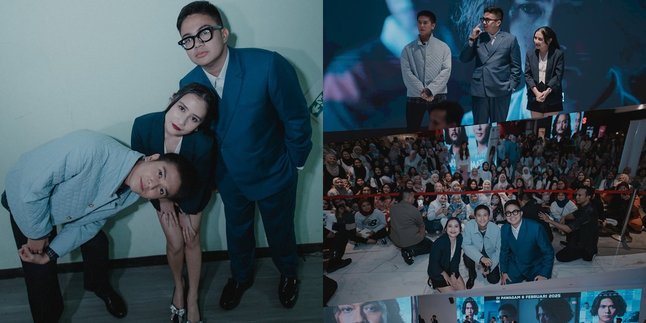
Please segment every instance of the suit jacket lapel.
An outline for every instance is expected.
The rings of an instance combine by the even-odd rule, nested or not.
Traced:
[[[493,45],[490,43],[491,39],[487,44],[488,52],[488,56],[486,60],[490,59],[496,51],[496,50],[499,46],[500,43],[504,40],[504,36],[505,36],[503,32],[499,32],[497,36],[495,41],[494,41]]]
[[[239,99],[242,86],[242,82],[244,74],[243,67],[235,49],[229,47],[228,54],[230,55],[227,70],[223,92],[223,96],[220,102],[220,122],[218,122],[218,128],[215,132],[219,134],[220,140],[224,140],[231,124],[232,120],[239,109],[237,109]]]
[[[552,69],[554,68],[554,64],[556,52],[552,52],[554,53],[548,53],[547,63],[546,70],[545,80],[546,86],[549,82],[550,76],[553,74]]]

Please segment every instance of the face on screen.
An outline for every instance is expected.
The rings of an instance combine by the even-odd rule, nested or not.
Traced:
[[[598,311],[599,322],[609,322],[609,323],[613,322],[614,317],[616,312],[616,307],[611,298],[606,298],[602,300],[601,300]]]
[[[369,302],[365,303],[357,303],[338,306],[337,312],[335,316],[338,323],[354,323],[358,322],[375,323],[382,323],[382,307],[376,302]]]

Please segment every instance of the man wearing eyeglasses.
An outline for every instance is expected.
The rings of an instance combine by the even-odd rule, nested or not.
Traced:
[[[516,36],[500,30],[503,18],[503,13],[502,9],[495,7],[484,8],[484,14],[481,20],[484,31],[479,25],[475,26],[471,32],[467,42],[460,54],[460,60],[466,63],[475,59],[475,65],[470,86],[470,93],[472,97],[472,109],[475,124],[506,121],[513,91],[519,86],[521,77],[521,61],[520,48]]]
[[[516,283],[527,281],[534,281],[547,279],[551,278],[554,260],[554,250],[541,224],[531,219],[523,219],[523,213],[520,205],[517,200],[509,200],[505,205],[505,216],[508,223],[504,224],[501,229],[501,243],[500,258],[501,284]]]
[[[196,1],[185,6],[178,15],[177,26],[182,39],[177,43],[183,47],[191,61],[198,65],[180,81],[180,88],[194,81],[211,87],[220,97],[218,117],[212,126],[216,137],[219,150],[216,167],[216,183],[225,208],[227,242],[232,274],[221,295],[220,306],[228,310],[237,306],[245,290],[252,286],[253,279],[255,251],[254,220],[255,206],[259,208],[274,262],[281,274],[278,290],[279,300],[284,307],[290,308],[295,305],[298,293],[297,268],[298,261],[294,228],[294,213],[298,172],[304,165],[312,146],[310,121],[306,103],[294,68],[280,54],[260,49],[238,49],[227,46],[230,31],[224,26],[218,8],[206,1]]]

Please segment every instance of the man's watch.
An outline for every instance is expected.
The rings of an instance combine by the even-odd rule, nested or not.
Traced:
[[[51,261],[55,261],[59,256],[54,250],[49,247],[47,247],[45,251],[50,260]]]

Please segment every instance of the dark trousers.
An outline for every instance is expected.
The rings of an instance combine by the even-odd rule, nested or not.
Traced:
[[[425,114],[431,111],[436,104],[447,99],[445,94],[437,94],[431,102],[429,102],[421,98],[417,98],[409,97],[406,104],[406,116],[407,130],[415,132],[420,131],[420,127]]]
[[[477,276],[476,267],[476,263],[465,254],[463,256],[463,260],[466,268],[468,269],[469,279],[473,278],[474,280]],[[492,269],[486,277],[487,281],[491,284],[497,284],[500,280],[500,276],[499,265]],[[487,257],[486,254],[483,256]]]
[[[429,239],[425,237],[424,239],[417,244],[409,247],[404,248],[400,248],[403,250],[407,250],[411,252],[413,256],[416,256],[430,253],[432,248],[433,242]]]
[[[511,93],[508,95],[497,97],[480,97],[472,96],[472,109],[474,121],[474,124],[482,124],[494,122],[501,122],[506,121],[507,116],[511,99]]]
[[[51,261],[44,265],[22,262],[23,271],[26,284],[31,313],[34,322],[58,322],[64,308],[64,304],[57,275],[57,261]],[[84,276],[84,287],[89,290],[98,290],[109,286],[108,273],[108,240],[106,234],[100,230],[94,237],[81,246],[81,250],[83,258]],[[15,222],[12,214],[10,213],[11,221],[16,247],[20,248],[27,243],[28,238],[22,233]],[[49,237],[50,241],[55,237],[56,233],[53,229]]]
[[[385,238],[388,234],[386,228],[385,228],[373,233],[370,237],[366,238],[360,237],[362,236],[357,236],[355,240],[357,242],[366,243],[368,239],[378,240],[379,239]]]
[[[576,260],[581,258],[586,261],[590,261],[593,259],[594,253],[589,251],[582,248],[572,246],[567,246],[556,253],[556,260],[563,262],[568,262]]]
[[[330,250],[330,262],[337,262],[341,260],[345,253],[346,246],[349,240],[346,233],[340,230],[335,233],[334,238],[329,238],[326,236],[324,236],[323,244],[323,248]]]
[[[238,282],[243,283],[252,282],[255,263],[255,253],[256,243],[254,233],[255,206],[258,206],[274,264],[282,275],[291,278],[296,278],[298,259],[294,227],[294,216],[297,181],[298,176],[294,175],[291,184],[283,190],[266,198],[256,201],[251,201],[242,193],[233,180],[230,173],[226,172],[218,184],[225,211],[228,253],[230,260],[230,266],[233,278]]]

